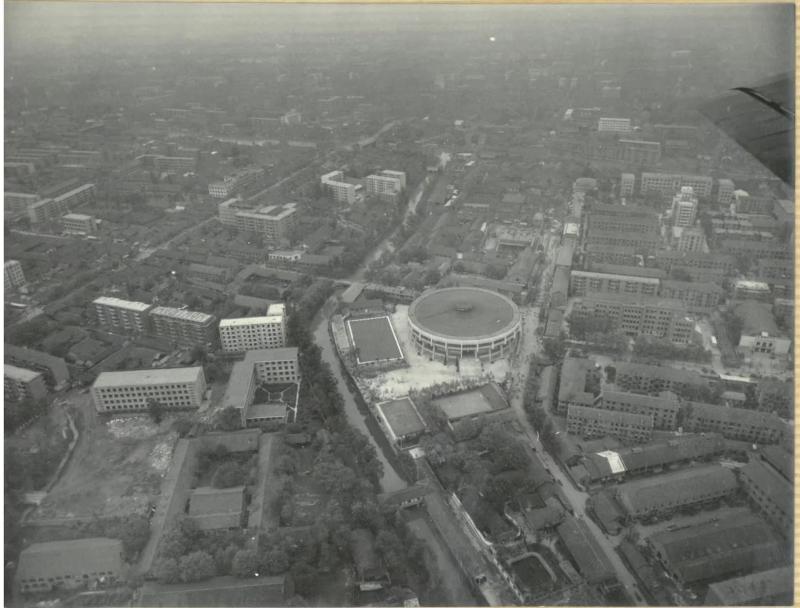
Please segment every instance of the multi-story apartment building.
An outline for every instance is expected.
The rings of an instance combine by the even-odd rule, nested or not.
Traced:
[[[344,174],[341,170],[336,170],[321,176],[320,181],[324,190],[331,195],[336,202],[351,204],[356,203],[356,185],[345,181]]]
[[[642,295],[656,295],[659,290],[659,279],[655,278],[579,270],[572,270],[570,274],[570,293],[574,296],[582,296],[599,293]]]
[[[773,259],[791,259],[793,250],[792,247],[776,240],[746,240],[736,237],[731,237],[718,240],[718,247],[721,252],[734,256],[745,257],[752,260],[756,260],[764,258]]]
[[[151,400],[155,400],[166,409],[198,409],[202,403],[206,387],[206,382],[202,366],[194,367],[163,369],[152,369],[116,372],[103,372],[96,379],[91,389],[91,393],[96,409],[99,413],[112,412],[134,412],[147,410]]]
[[[690,226],[680,230],[680,233],[677,238],[676,249],[680,252],[704,252],[706,249],[706,240],[705,235],[701,227],[697,226]]]
[[[664,339],[677,344],[688,344],[692,339],[694,328],[694,321],[688,316],[686,308],[681,301],[649,296],[638,296],[619,294],[588,295],[576,302],[572,313],[581,316],[603,316],[611,318],[616,324],[619,330],[630,336],[649,336]]]
[[[222,402],[224,408],[240,409],[243,426],[252,426],[267,422],[285,421],[289,409],[296,411],[297,404],[280,403],[253,405],[258,382],[273,384],[299,383],[298,351],[296,347],[251,350],[246,353],[244,360],[234,364],[230,379]]]
[[[215,337],[215,316],[199,312],[159,306],[150,310],[149,314],[153,333],[159,336],[180,344],[205,345],[213,342]]]
[[[47,385],[57,389],[62,387],[69,381],[70,375],[66,362],[62,358],[56,357],[47,353],[6,343],[4,347],[4,355],[5,361],[16,366],[34,370],[42,373]]]
[[[219,204],[219,217],[222,224],[234,226],[240,230],[262,234],[268,241],[278,241],[288,238],[291,230],[297,223],[297,208],[295,203],[288,203],[281,205],[272,205],[255,209],[245,209],[237,208],[238,199],[231,199]]]
[[[153,160],[154,166],[157,171],[171,173],[180,173],[195,171],[197,161],[195,157],[161,156],[156,156]]]
[[[65,233],[72,234],[93,234],[96,230],[96,222],[94,217],[90,215],[71,213],[62,216],[62,222]]]
[[[649,192],[658,192],[667,197],[671,197],[680,191],[681,187],[686,186],[692,187],[696,195],[704,198],[710,196],[713,185],[713,178],[704,176],[642,172],[640,182],[640,194],[646,194]]]
[[[367,176],[365,181],[367,195],[373,195],[390,202],[395,201],[399,193],[405,189],[406,183],[406,174],[399,171],[385,170],[375,174]]]
[[[672,211],[673,226],[686,228],[693,225],[697,216],[698,206],[698,201],[691,186],[683,186],[678,194],[673,198]]]
[[[602,245],[587,243],[584,247],[584,259],[587,265],[598,264],[609,264],[630,266],[636,264],[637,260],[637,251],[635,247],[608,245]]]
[[[259,180],[263,174],[263,169],[251,168],[236,171],[232,174],[223,177],[223,181],[214,182],[210,183],[208,187],[209,195],[215,198],[228,199],[243,190],[251,186]]]
[[[608,208],[615,207],[626,208],[622,205],[617,206],[607,205],[601,206],[594,205],[589,212],[586,224],[590,237],[594,231],[606,232],[608,231],[633,232],[657,236],[661,233],[658,218],[655,213],[639,214],[633,208],[627,215]]]
[[[67,205],[64,201],[56,199],[46,198],[37,201],[29,205],[27,209],[29,219],[31,223],[41,223],[54,221],[70,211]]]
[[[284,314],[275,314],[277,309],[269,308],[266,316],[229,319],[222,319],[219,325],[220,339],[223,350],[227,352],[237,352],[284,347],[286,339],[286,323]]]
[[[40,200],[39,194],[35,194],[12,192],[4,192],[4,212],[6,215],[19,216],[26,214],[29,206]]]
[[[96,198],[97,191],[94,183],[87,183],[66,192],[55,197],[54,200],[62,204],[66,209],[70,209],[78,207],[86,203],[93,202]]]
[[[661,144],[658,142],[620,139],[619,144],[619,160],[629,163],[639,165],[649,166],[657,164],[661,159]]]
[[[726,438],[762,444],[779,443],[790,429],[780,418],[770,413],[741,408],[737,408],[696,402],[688,402],[685,408],[684,430],[691,432],[716,432],[722,434]]]
[[[99,324],[103,326],[133,333],[142,333],[148,329],[148,318],[147,313],[152,305],[140,302],[124,300],[112,297],[103,296],[96,299],[93,303],[96,317]]]
[[[658,293],[660,297],[679,300],[685,304],[689,312],[696,313],[710,313],[721,303],[725,292],[718,284],[673,280],[663,280]]]
[[[623,133],[628,133],[632,131],[631,119],[627,118],[617,118],[601,117],[598,121],[598,131],[602,132]]]
[[[793,517],[793,490],[791,482],[785,478],[775,469],[761,459],[755,458],[739,470],[740,478],[745,490],[750,498],[758,507],[763,514],[784,536],[788,535],[792,527]]]
[[[10,290],[20,286],[25,285],[26,281],[21,264],[16,260],[7,260],[4,264],[4,287],[6,290]]]
[[[775,204],[776,198],[770,195],[766,196],[752,195],[743,190],[734,190],[732,198],[736,213],[746,215],[752,214],[759,215],[768,215],[772,213]]]
[[[622,173],[621,176],[619,193],[620,197],[628,197],[633,196],[635,189],[635,175],[631,173]]]
[[[592,360],[567,357],[561,366],[557,405],[557,413],[563,415],[567,413],[568,407],[572,405],[593,406],[598,398],[593,393],[586,391],[587,385],[587,377],[596,371]]]
[[[658,394],[664,391],[679,393],[688,388],[703,388],[708,387],[708,382],[695,372],[666,366],[657,366],[638,363],[616,362],[615,385],[627,391],[632,391],[650,394]]]
[[[8,364],[4,364],[4,398],[9,402],[18,402],[26,399],[30,399],[34,401],[44,398],[47,394],[47,388],[43,374],[38,372]]]
[[[586,234],[585,241],[586,246],[591,245],[618,247],[629,247],[638,250],[651,251],[658,248],[661,244],[661,239],[660,235],[652,232],[647,232],[633,231],[630,227],[625,229],[609,229],[605,230],[597,228],[593,228]],[[629,226],[634,224],[628,221]]]
[[[720,206],[727,208],[734,199],[735,186],[733,181],[729,179],[718,179],[717,202]]]
[[[652,438],[653,424],[652,416],[608,410],[599,408],[576,405],[569,405],[567,413],[567,432],[586,438],[591,438],[611,436],[630,443],[643,443],[648,441]]]
[[[674,430],[677,422],[677,416],[680,406],[677,396],[673,393],[668,391],[661,392],[658,396],[645,395],[627,392],[604,390],[601,395],[601,399],[597,401],[596,407],[621,412],[647,415],[652,417],[654,429]]]
[[[676,268],[684,269],[690,272],[693,270],[706,272],[711,275],[720,277],[734,272],[738,266],[734,255],[722,253],[713,253],[670,251],[662,250],[656,252],[654,259],[656,266],[665,270],[670,273]]]

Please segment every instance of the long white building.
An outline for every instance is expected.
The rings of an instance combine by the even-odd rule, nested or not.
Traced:
[[[97,412],[127,412],[146,411],[151,399],[156,400],[166,409],[195,409],[200,407],[206,387],[206,382],[202,366],[196,367],[109,372],[100,373],[90,390]]]
[[[286,342],[286,322],[282,306],[271,305],[265,316],[224,319],[220,321],[219,328],[222,349],[226,352],[237,352],[284,347]]]
[[[398,194],[406,188],[406,175],[404,172],[389,170],[384,170],[380,172],[366,177],[366,192],[368,196],[373,195],[385,200],[393,201]]]
[[[144,332],[147,328],[147,313],[151,308],[150,304],[104,296],[96,299],[93,303],[97,320],[100,325],[120,329],[131,332]]]

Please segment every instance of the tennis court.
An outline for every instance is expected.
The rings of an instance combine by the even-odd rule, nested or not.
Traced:
[[[356,351],[358,364],[372,363],[380,361],[390,361],[403,359],[402,351],[388,316],[382,316],[363,319],[351,319],[347,321],[348,333]]]

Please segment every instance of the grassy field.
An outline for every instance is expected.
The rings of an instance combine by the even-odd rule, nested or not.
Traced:
[[[357,320],[352,319],[347,322],[351,337],[358,354],[358,363],[368,363],[381,360],[394,360],[403,358],[388,317],[384,316],[369,319]]]

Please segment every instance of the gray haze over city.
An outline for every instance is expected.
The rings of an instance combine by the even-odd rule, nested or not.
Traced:
[[[8,606],[445,606],[569,605],[598,606],[793,605],[794,6],[790,4],[670,5],[375,5],[9,2],[5,4],[4,252],[5,600]]]

